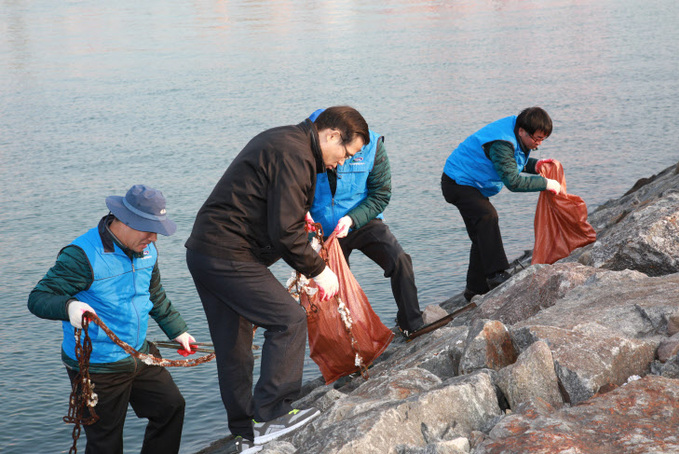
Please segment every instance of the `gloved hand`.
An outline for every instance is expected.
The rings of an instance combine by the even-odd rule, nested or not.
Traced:
[[[326,301],[335,296],[339,290],[339,283],[336,275],[329,266],[326,266],[322,272],[317,276],[313,278],[319,289],[319,296],[321,301]]]
[[[78,329],[82,329],[82,314],[85,312],[93,312],[96,316],[96,313],[89,304],[76,300],[74,300],[69,303],[67,308],[69,319],[71,325]]]
[[[317,227],[313,225],[314,221],[309,212],[307,212],[305,216],[305,228],[307,232],[315,232]]]
[[[547,184],[547,188],[545,189],[555,194],[557,194],[561,192],[561,187],[560,183],[555,180],[546,178]]]
[[[334,231],[337,232],[337,238],[342,238],[346,237],[350,229],[353,224],[353,220],[348,216],[344,216],[339,220],[337,225]]]
[[[541,159],[543,160],[538,160],[535,166],[535,170],[539,173],[540,171],[540,167],[545,163],[550,163],[554,162],[554,159]]]
[[[187,356],[196,352],[196,346],[191,346],[191,344],[196,342],[195,338],[187,332],[180,335],[173,340],[179,343],[184,347],[176,351],[183,356]]]

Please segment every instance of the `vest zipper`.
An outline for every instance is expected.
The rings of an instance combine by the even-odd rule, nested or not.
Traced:
[[[139,333],[140,321],[139,312],[137,307],[135,303],[135,296],[137,295],[136,282],[136,270],[134,262],[134,259],[131,259],[132,263],[133,288],[134,292],[132,298],[132,302],[131,302],[137,317],[137,328],[136,341],[135,345],[139,343]]]

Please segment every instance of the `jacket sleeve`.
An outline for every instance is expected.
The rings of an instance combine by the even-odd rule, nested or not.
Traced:
[[[308,277],[314,277],[321,273],[326,265],[323,259],[312,248],[304,229],[306,212],[310,209],[313,194],[316,170],[313,162],[301,164],[296,157],[282,157],[276,163],[275,173],[271,178],[271,182],[268,187],[267,200],[267,232],[271,243],[286,263],[296,270]]]
[[[533,158],[529,158],[523,170],[525,172],[532,174],[539,174],[536,169],[535,167],[538,161],[538,159]]]
[[[41,318],[68,321],[67,303],[78,293],[89,288],[93,281],[93,274],[85,252],[77,246],[70,245],[61,250],[54,265],[38,283],[31,292],[28,299],[28,308],[30,312]]]
[[[512,192],[531,192],[542,191],[546,189],[546,179],[538,175],[533,175],[529,176],[520,174],[514,155],[514,147],[510,142],[504,141],[494,141],[489,144],[488,155],[493,164],[494,168],[504,185]]]
[[[359,229],[375,218],[386,209],[391,197],[391,176],[390,165],[383,140],[380,139],[376,151],[375,162],[368,176],[367,183],[368,194],[365,200],[364,200],[346,214],[353,220],[353,229]]]
[[[162,285],[158,264],[156,263],[153,270],[149,288],[150,292],[150,297],[153,307],[149,314],[156,322],[169,339],[174,339],[181,334],[188,330],[187,325],[180,314],[174,307],[167,295]]]

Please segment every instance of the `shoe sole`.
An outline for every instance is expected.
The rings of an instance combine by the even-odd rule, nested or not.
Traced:
[[[297,429],[301,427],[314,419],[321,414],[319,410],[316,413],[305,419],[304,419],[293,425],[277,431],[257,437],[256,436],[254,441],[255,445],[262,445],[282,436],[288,434]]]

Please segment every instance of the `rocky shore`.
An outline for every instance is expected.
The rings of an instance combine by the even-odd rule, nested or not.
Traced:
[[[473,298],[476,308],[461,315],[443,328],[408,342],[398,336],[371,369],[369,379],[348,376],[329,386],[320,379],[306,383],[298,407],[317,406],[323,415],[297,432],[265,445],[262,454],[323,453],[437,454],[592,453],[679,453],[679,204],[679,164],[639,182],[622,197],[600,206],[587,218],[597,232],[597,241],[552,265],[530,265],[530,253],[514,262],[513,278],[487,294]],[[461,294],[437,306],[429,306],[424,313],[430,322],[467,304]],[[218,453],[222,440],[202,450],[200,454]]]

